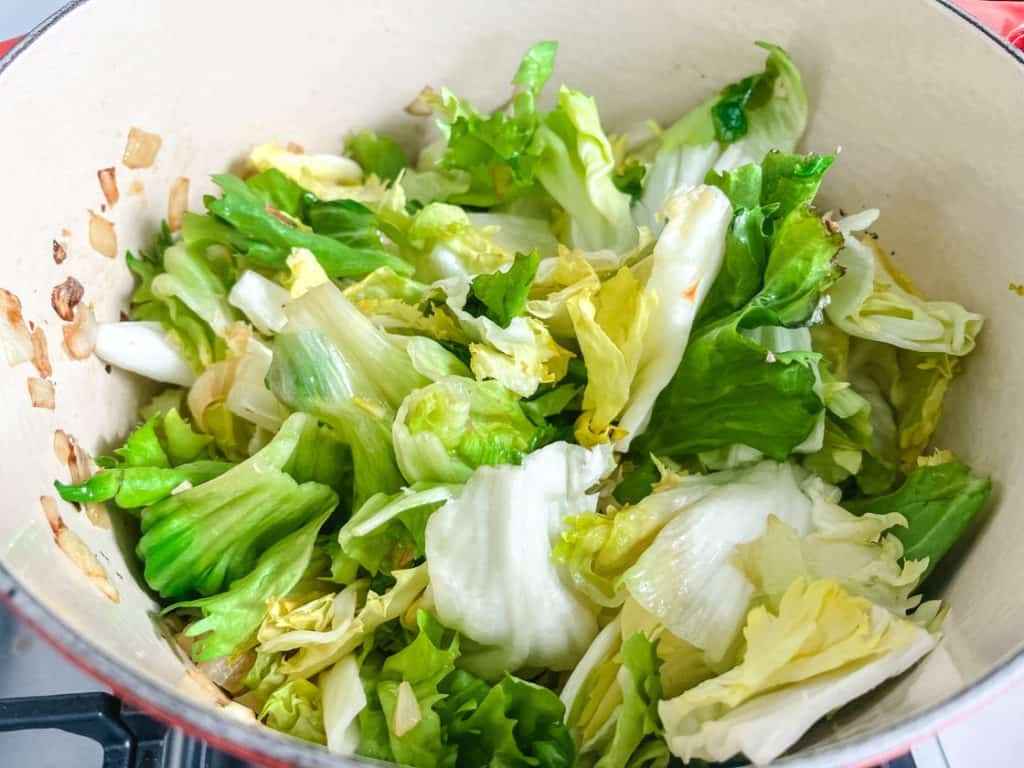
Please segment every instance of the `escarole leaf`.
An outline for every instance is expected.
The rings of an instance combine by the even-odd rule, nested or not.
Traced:
[[[313,329],[278,335],[275,340],[273,361],[268,374],[268,381],[274,394],[290,407],[316,416],[332,426],[351,450],[354,473],[354,492],[353,505],[357,506],[378,492],[392,493],[402,486],[402,479],[395,462],[390,430],[391,411],[378,401],[367,397],[367,390],[354,390],[353,383],[358,375],[339,351],[322,333]]]
[[[308,190],[318,198],[327,200],[349,197],[353,188],[364,180],[360,166],[352,159],[336,155],[308,153],[301,150],[293,151],[271,143],[256,146],[250,153],[249,162],[262,174],[273,172],[285,177],[303,190]],[[296,215],[293,210],[287,212]]]
[[[82,484],[68,485],[55,481],[55,488],[64,500],[80,503],[89,503],[113,500],[124,509],[144,507],[163,499],[182,484],[199,485],[222,474],[232,466],[229,462],[207,460],[207,447],[213,438],[194,432],[188,421],[182,418],[175,408],[154,415],[130,434],[122,447],[113,450],[117,458],[99,457],[96,462],[103,468]]]
[[[357,754],[427,768],[445,764],[455,768],[500,767],[517,768],[569,768],[574,762],[574,745],[563,722],[564,708],[552,690],[508,675],[492,686],[463,669],[454,668],[460,654],[459,637],[450,637],[431,615],[422,610],[417,614],[418,633],[413,641],[387,658],[374,651],[362,664],[361,674],[367,694],[367,706],[359,713],[360,737]]]
[[[223,190],[220,198],[206,198],[207,207],[211,214],[232,228],[232,234],[225,233],[218,240],[245,254],[251,260],[266,267],[282,268],[291,250],[295,248],[310,250],[330,277],[354,277],[363,275],[381,266],[387,266],[401,274],[411,274],[412,266],[399,257],[383,249],[379,242],[375,246],[365,245],[355,247],[335,238],[317,233],[303,226],[301,221],[284,211],[273,212],[268,209],[268,201],[238,177],[223,174],[214,176],[213,181]]]
[[[155,298],[167,300],[177,299],[210,327],[219,336],[223,336],[227,326],[238,317],[227,301],[227,289],[205,260],[195,255],[180,242],[167,248],[163,254],[163,270],[153,278],[149,288]]]
[[[403,765],[428,767],[447,763],[452,749],[445,741],[441,719],[433,706],[445,697],[438,689],[439,683],[454,670],[454,663],[459,654],[458,636],[445,643],[444,628],[429,614],[421,610],[417,617],[419,634],[408,646],[383,660],[379,670],[371,670],[368,663],[364,665],[363,674],[368,703],[359,716],[361,731],[370,734],[387,732],[387,756],[379,754],[378,749],[367,750],[362,743],[356,750],[356,754],[393,760]]]
[[[569,225],[566,239],[571,246],[590,251],[607,249],[617,253],[629,252],[637,243],[638,235],[629,210],[630,198],[618,190],[613,180],[614,158],[611,146],[602,128],[594,100],[581,93],[563,87],[559,92],[558,108],[547,115],[536,133],[531,150],[537,157],[534,171],[544,188],[568,213]]]
[[[313,414],[330,425],[351,448],[354,467],[355,508],[378,492],[393,493],[403,485],[394,457],[391,429],[394,412],[409,393],[428,383],[428,379],[417,371],[401,339],[378,329],[330,282],[315,287],[288,306],[289,326],[275,338],[273,361],[267,376],[268,384],[276,397],[291,408]]]
[[[627,404],[643,351],[644,338],[649,329],[651,312],[657,303],[654,292],[647,292],[629,269],[624,267],[601,285],[595,293],[581,292],[571,297],[566,304],[589,373],[582,404],[583,413],[577,423],[575,432],[577,440],[581,445],[589,446],[619,438],[624,433],[612,425]]]
[[[711,98],[689,112],[658,137],[657,152],[653,163],[644,180],[643,194],[632,210],[637,222],[657,233],[661,228],[656,216],[666,200],[675,193],[703,183],[709,172],[731,171],[751,163],[761,163],[770,150],[792,152],[803,133],[807,118],[807,100],[800,74],[784,50],[777,46],[759,41],[759,46],[768,51],[765,70],[726,87],[720,95]]]
[[[466,311],[477,316],[483,315],[489,318],[502,328],[507,328],[514,317],[522,315],[525,310],[530,287],[536,274],[540,259],[537,251],[532,251],[528,256],[519,252],[507,270],[477,276],[472,280],[470,300],[466,304]]]
[[[921,353],[849,336],[834,326],[825,325],[814,329],[814,348],[825,356],[824,391],[828,411],[824,447],[821,453],[808,459],[805,465],[831,482],[840,482],[852,475],[863,492],[872,495],[889,491],[897,481],[900,472],[910,472],[929,445],[941,415],[945,394],[959,366],[959,358],[943,353]]]
[[[250,458],[211,480],[168,497],[144,509],[141,515],[142,536],[136,551],[144,562],[146,582],[165,597],[183,597],[192,592],[208,595],[216,593],[251,571],[262,553],[274,542],[323,515],[337,504],[337,496],[331,488],[316,482],[298,482],[287,473],[301,442],[316,434],[316,420],[303,414],[292,414],[269,443]]]
[[[374,174],[385,180],[395,180],[407,164],[404,153],[400,145],[393,139],[385,135],[379,136],[370,131],[361,131],[346,139],[346,150],[361,167],[366,174]]]
[[[552,75],[558,47],[557,41],[541,41],[527,50],[511,83],[522,93],[528,93],[534,97],[538,95]],[[524,112],[523,105],[519,104],[515,109],[520,112]]]
[[[670,750],[684,762],[694,760],[725,761],[742,754],[757,764],[770,763],[796,741],[815,721],[890,678],[903,672],[936,645],[938,639],[908,620],[898,619],[864,599],[850,596],[834,580],[795,581],[777,602],[751,609],[744,628],[745,648],[739,664],[723,674],[709,679],[658,706]]]
[[[722,264],[724,238],[730,215],[729,200],[713,187],[700,186],[670,199],[663,208],[667,221],[650,258],[650,273],[646,284],[656,300],[643,341],[643,349],[629,401],[618,424],[627,434],[616,446],[619,450],[628,450],[634,436],[646,428],[651,419],[657,399],[669,385],[684,359],[697,311],[715,282]]]
[[[55,481],[55,488],[64,500],[79,503],[91,503],[112,500],[123,509],[133,509],[153,504],[167,497],[177,488],[185,484],[196,486],[221,475],[233,466],[230,462],[200,460],[179,465],[173,468],[147,467],[117,467],[102,470],[82,484],[68,485]]]
[[[897,272],[883,252],[873,240],[863,241],[852,232],[850,226],[867,226],[863,221],[853,224],[851,217],[836,223],[844,235],[845,246],[837,260],[846,273],[830,290],[831,302],[825,309],[829,319],[838,327],[851,335],[918,352],[964,356],[974,349],[977,334],[981,331],[984,320],[982,316],[968,311],[955,302],[925,300],[901,273]]]
[[[833,325],[826,323],[812,328],[812,349],[822,355],[821,373],[826,416],[821,450],[808,456],[802,461],[805,467],[830,483],[840,483],[854,476],[861,491],[868,495],[888,491],[897,480],[899,460],[898,433],[893,406],[877,374],[881,370],[889,373],[899,368],[886,365],[895,361],[898,351],[892,348],[852,339]],[[864,355],[858,348],[865,346]]]
[[[380,493],[371,497],[355,512],[338,533],[338,542],[341,553],[372,574],[382,571],[390,572],[424,555],[426,523],[431,513],[457,494],[454,486],[418,483],[393,495]]]
[[[324,504],[321,515],[267,549],[257,561],[252,571],[231,583],[226,592],[197,600],[177,603],[165,609],[163,613],[182,608],[196,608],[202,610],[203,618],[189,625],[185,631],[186,635],[195,639],[192,648],[192,659],[198,662],[229,656],[234,656],[256,644],[256,632],[267,613],[267,601],[285,596],[300,582],[312,559],[317,533],[335,506],[332,502]]]
[[[615,729],[610,743],[596,764],[596,768],[625,768],[632,765],[650,765],[654,760],[661,764],[667,763],[667,749],[660,737],[661,729],[658,707],[662,692],[659,670],[661,662],[656,651],[657,642],[652,642],[641,632],[637,632],[624,641],[621,648],[622,666],[616,678],[622,693],[622,707],[615,722]],[[649,748],[639,755],[641,746],[648,737],[654,737],[649,743]]]
[[[492,273],[513,261],[513,254],[506,252],[495,240],[495,227],[479,227],[474,224],[465,210],[458,206],[434,202],[424,207],[413,216],[405,233],[418,279],[430,281]]]
[[[761,163],[762,175],[761,204],[766,207],[769,221],[777,221],[783,219],[794,209],[812,203],[820,186],[823,176],[835,159],[832,155],[809,154],[805,155],[791,154],[775,150],[768,152]]]
[[[512,318],[507,328],[503,328],[486,316],[475,317],[465,310],[469,292],[469,283],[459,280],[453,280],[446,283],[446,306],[456,317],[469,342],[469,364],[473,374],[478,380],[493,379],[522,397],[532,397],[541,385],[555,383],[566,375],[572,353],[557,344],[545,324],[532,317],[520,316]]]
[[[799,470],[789,465],[766,461],[718,480],[718,484],[680,508],[623,576],[622,583],[636,602],[648,610],[674,634],[706,652],[712,663],[722,661],[734,647],[755,589],[732,559],[735,546],[762,537],[769,517],[773,515],[805,535],[811,528],[811,501],[801,492]]]
[[[643,499],[618,509],[612,507],[600,513],[579,514],[568,517],[553,552],[555,561],[565,565],[575,587],[595,603],[605,606],[619,606],[627,596],[620,578],[638,559],[668,522],[680,512],[701,499],[719,484],[734,479],[737,473],[728,471],[709,475],[698,475],[675,477],[664,480]]]
[[[366,589],[366,583],[352,585],[338,595],[334,602],[331,626],[264,634],[267,622],[258,630],[261,643],[259,649],[262,654],[287,654],[278,664],[278,673],[285,679],[307,679],[339,662],[358,648],[383,625],[405,614],[420,597],[428,582],[427,566],[421,565],[417,567],[392,571],[390,580],[394,583],[380,594],[371,587],[361,608],[356,610],[355,594]],[[345,611],[337,605],[346,594]]]
[[[574,744],[563,722],[564,708],[555,693],[545,687],[508,675],[492,687],[462,670],[456,670],[442,684],[441,689],[448,695],[437,707],[445,724],[447,739],[458,748],[456,767],[461,768],[512,766],[541,766],[545,768],[566,768],[574,764]]]
[[[478,207],[489,207],[516,199],[534,190],[536,183],[534,172],[535,158],[531,146],[540,118],[535,109],[535,100],[551,74],[558,45],[552,41],[544,41],[530,48],[525,54],[513,81],[517,89],[509,108],[484,115],[446,89],[427,97],[428,101],[442,117],[439,124],[446,139],[443,153],[435,168],[424,168],[408,180],[414,183],[415,195],[420,196],[426,181],[450,202]]]
[[[296,680],[283,685],[270,695],[259,714],[259,718],[270,727],[299,739],[318,744],[326,744],[322,694],[317,686],[307,680]]]
[[[319,683],[322,693],[326,745],[328,750],[336,754],[349,755],[354,754],[360,739],[358,715],[365,707],[367,703],[365,691],[359,676],[359,667],[354,657],[350,655],[336,664],[320,676]]]
[[[762,287],[741,309],[694,330],[680,366],[655,403],[651,425],[644,437],[643,448],[660,455],[674,455],[711,450],[735,444],[747,445],[773,458],[782,460],[819,425],[823,404],[817,392],[818,379],[807,354],[777,355],[749,335],[749,331],[766,326],[789,326],[807,323],[835,274],[832,259],[840,247],[840,236],[831,234],[821,221],[806,208],[797,208],[776,225]]]
[[[199,259],[175,246],[165,221],[151,249],[125,253],[127,265],[140,281],[132,296],[131,315],[135,322],[114,324],[104,323],[97,328],[96,350],[101,358],[117,366],[157,380],[175,384],[191,385],[197,373],[223,355],[224,344],[206,318],[199,315],[182,299],[187,297],[194,305],[206,311],[209,319],[217,322],[220,330],[232,317],[232,309],[223,305],[226,288],[222,280]],[[172,275],[166,271],[166,255],[173,247],[176,256],[171,259]],[[159,294],[152,289],[159,277],[162,290]]]
[[[426,556],[438,619],[484,648],[462,659],[466,668],[490,680],[523,666],[567,669],[573,666],[598,630],[592,608],[562,581],[558,568],[551,560],[551,551],[563,519],[568,513],[594,509],[597,499],[586,491],[606,472],[607,454],[564,443],[553,443],[526,456],[521,466],[479,467],[457,497],[432,514],[426,528]]]
[[[676,690],[689,688],[712,675],[703,664],[700,652],[672,635],[652,617],[633,602],[627,601],[622,610],[599,634],[564,686],[561,696],[567,707],[566,721],[578,746],[581,764],[592,764],[610,768],[641,767],[664,768],[670,758],[657,709],[659,700]]]
[[[760,593],[776,601],[795,579],[835,579],[850,594],[866,598],[897,616],[904,616],[921,602],[920,595],[911,596],[918,586],[928,565],[927,559],[907,558],[898,533],[906,528],[907,520],[898,513],[853,515],[838,504],[840,492],[817,478],[808,478],[801,488],[811,500],[812,531],[802,538],[794,528],[773,517],[769,518],[765,535],[758,540],[737,546],[737,562]]]
[[[846,506],[856,514],[899,514],[906,520],[906,527],[893,529],[891,533],[903,543],[905,557],[909,560],[927,560],[928,566],[922,578],[930,574],[941,559],[964,532],[986,503],[991,493],[991,481],[987,478],[973,476],[969,467],[955,460],[935,464],[927,463],[912,470],[902,486],[891,494],[848,501]]]
[[[795,209],[812,203],[825,172],[830,167],[833,157],[810,154],[803,156],[770,151],[761,164],[749,164],[730,171],[708,173],[707,183],[720,188],[730,198],[734,213],[726,238],[726,250],[721,273],[711,289],[708,297],[700,309],[698,325],[726,316],[742,307],[762,288],[771,243],[770,237],[779,222]]]
[[[417,372],[406,349],[407,339],[386,333],[375,327],[344,295],[335,285],[328,283],[315,288],[290,303],[288,309],[289,325],[285,331],[318,330],[338,349],[356,375],[355,394],[376,400],[396,409],[409,392],[428,383],[428,379]]]
[[[467,378],[451,376],[415,391],[406,398],[396,416],[393,427],[393,437],[399,467],[408,482],[420,481],[458,483],[467,481],[477,467],[486,465],[519,464],[526,453],[533,449],[542,436],[542,428],[527,418],[517,396],[495,381],[478,382]]]

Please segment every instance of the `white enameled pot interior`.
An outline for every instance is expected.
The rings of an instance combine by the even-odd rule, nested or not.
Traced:
[[[440,0],[427,4],[254,0],[243,5],[219,0],[91,0],[71,10],[18,54],[0,74],[0,141],[5,193],[0,215],[0,286],[20,297],[26,318],[45,330],[54,371],[56,410],[32,409],[26,389],[30,366],[0,367],[3,430],[0,436],[0,564],[12,579],[14,601],[91,666],[156,707],[270,756],[313,766],[331,759],[281,736],[232,726],[153,621],[154,599],[140,585],[129,522],[100,530],[68,505],[60,505],[63,520],[98,556],[120,598],[113,603],[80,574],[57,547],[38,501],[65,472],[53,453],[54,430],[72,432],[92,455],[110,447],[132,424],[145,387],[128,375],[106,372],[99,360],[72,361],[61,348],[61,323],[50,306],[50,289],[71,274],[80,280],[99,321],[116,320],[133,284],[122,259],[110,260],[88,247],[88,208],[99,212],[102,199],[95,171],[115,165],[122,199],[104,214],[115,223],[120,250],[145,245],[166,210],[169,185],[178,175],[192,178],[191,206],[200,206],[208,174],[232,166],[254,143],[295,141],[311,150],[338,151],[345,132],[366,126],[394,133],[413,146],[428,126],[401,110],[424,84],[447,84],[490,108],[526,46],[541,38],[561,41],[556,79],[595,95],[607,128],[621,128],[650,117],[666,123],[722,85],[759,67],[764,56],[751,42],[761,38],[786,46],[804,73],[813,111],[804,149],[843,150],[821,193],[827,206],[882,208],[877,230],[897,261],[930,297],[955,299],[987,315],[988,323],[977,352],[951,391],[939,442],[995,478],[995,497],[985,520],[938,574],[933,587],[952,608],[941,647],[904,678],[843,711],[807,738],[793,765],[842,765],[859,762],[939,724],[940,719],[974,702],[999,681],[990,675],[1022,651],[1024,598],[1018,588],[1024,526],[1017,500],[1024,491],[1024,408],[1015,384],[1024,378],[1024,301],[1006,286],[1024,280],[1024,151],[1018,139],[1024,119],[1024,66],[990,37],[936,0],[864,0],[853,3],[739,1],[724,3],[525,0],[487,7],[461,0]],[[119,164],[131,126],[159,133],[164,141],[154,168],[132,171]],[[51,259],[51,241],[66,240],[68,259],[59,266]]]

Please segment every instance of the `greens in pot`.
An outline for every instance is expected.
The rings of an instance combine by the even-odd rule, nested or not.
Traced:
[[[142,570],[195,662],[230,662],[244,677],[229,693],[267,727],[334,751],[423,768],[666,768],[668,764],[775,760],[818,720],[916,663],[939,643],[944,606],[921,598],[924,583],[984,510],[992,484],[946,450],[930,451],[949,385],[977,343],[984,319],[954,302],[925,299],[864,231],[879,215],[873,210],[836,219],[815,208],[834,155],[796,154],[810,109],[800,73],[783,48],[763,42],[765,68],[720,89],[640,147],[607,133],[594,98],[563,85],[545,109],[558,45],[546,40],[527,50],[501,107],[485,112],[448,89],[425,90],[417,105],[432,112],[437,131],[414,159],[391,137],[366,130],[347,136],[342,154],[309,154],[267,143],[253,149],[247,176],[214,175],[218,193],[126,262],[139,281],[127,320],[99,325],[96,350],[102,359],[170,387],[143,410],[144,420],[86,482],[55,487],[69,503],[111,502],[138,521]]]

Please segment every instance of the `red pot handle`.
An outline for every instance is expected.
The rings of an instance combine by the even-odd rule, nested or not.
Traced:
[[[990,0],[953,0],[958,6],[996,33],[1004,37],[1013,45],[1020,50],[1024,50],[1024,2],[1014,2],[1003,0],[996,1]]]
[[[22,35],[17,37],[2,41],[0,41],[0,58],[4,55],[22,39]]]
[[[1001,0],[952,0],[960,7],[985,25],[1005,38],[1018,49],[1024,50],[1024,2]],[[23,36],[19,36],[0,42],[0,58],[4,55],[21,40]]]

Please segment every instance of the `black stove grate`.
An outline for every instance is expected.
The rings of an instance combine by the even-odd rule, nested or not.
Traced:
[[[77,693],[71,694],[0,699],[0,731],[12,731],[56,729],[89,738],[99,744],[103,751],[102,768],[255,768],[250,764],[220,752],[206,744],[160,723],[141,712],[123,704],[112,695],[105,693]],[[876,768],[916,768],[913,758],[908,754],[885,763]]]
[[[77,693],[71,694],[0,699],[0,731],[14,731],[56,729],[88,738],[98,743],[103,751],[102,768],[251,768],[249,764],[215,750],[208,745],[160,723],[141,712],[121,703],[117,698],[105,693]]]

